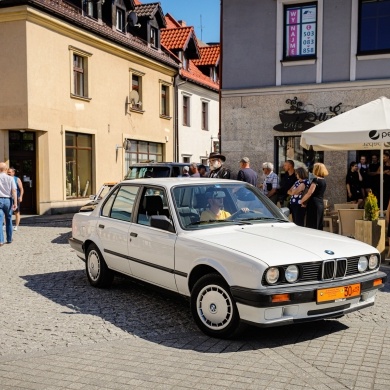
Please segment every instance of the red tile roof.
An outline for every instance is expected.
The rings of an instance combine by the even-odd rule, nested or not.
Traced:
[[[193,27],[181,27],[177,28],[169,28],[161,29],[161,42],[167,49],[172,50],[185,50],[187,47],[189,41],[194,34],[194,30]]]
[[[100,25],[93,20],[84,16],[83,15],[81,9],[63,0],[30,0],[29,3],[32,6],[38,7],[46,12],[81,28],[85,29],[94,34],[110,41],[112,41],[128,49],[134,50],[147,56],[162,62],[174,68],[177,68],[177,64],[169,51],[165,52],[161,51],[161,52],[149,47],[143,40],[131,34],[127,35],[122,34],[115,31],[109,26],[104,24]]]
[[[177,21],[176,20],[173,16],[168,13],[165,15],[166,23],[166,28],[169,29],[181,27],[181,24]]]
[[[134,0],[134,4],[137,5],[141,5],[142,3],[138,0]]]
[[[211,46],[206,46],[200,47],[200,50],[201,58],[193,61],[196,66],[216,66],[219,64],[220,54],[220,45],[213,45]]]
[[[193,61],[191,59],[189,62],[189,70],[181,69],[180,71],[180,75],[184,78],[197,84],[199,84],[215,90],[216,91],[220,90],[219,89],[219,83],[217,82],[212,81],[211,78],[205,75],[195,66]]]

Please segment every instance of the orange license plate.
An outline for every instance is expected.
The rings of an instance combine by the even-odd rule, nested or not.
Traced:
[[[361,292],[361,287],[359,282],[358,284],[354,284],[350,285],[331,288],[317,290],[317,301],[318,303],[345,299],[357,296],[359,296]]]

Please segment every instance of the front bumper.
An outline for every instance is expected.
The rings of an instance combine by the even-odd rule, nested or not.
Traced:
[[[348,279],[339,280],[331,282],[321,283],[317,283],[306,285],[275,287],[269,287],[262,290],[254,290],[235,286],[231,287],[231,292],[236,302],[242,320],[260,326],[274,326],[300,322],[312,321],[327,318],[333,318],[340,317],[350,312],[374,305],[376,292],[379,288],[383,287],[387,279],[387,275],[384,272],[378,271],[375,273]],[[340,299],[323,303],[317,303],[317,290],[327,288],[346,286],[360,282],[360,295],[355,297]],[[289,294],[289,300],[282,302],[272,302],[273,296],[280,294]]]

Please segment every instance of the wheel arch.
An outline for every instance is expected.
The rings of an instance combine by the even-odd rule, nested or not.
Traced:
[[[205,264],[198,264],[197,266],[192,269],[188,279],[188,287],[190,292],[191,292],[195,284],[199,279],[205,275],[210,274],[214,274],[219,275],[224,279],[227,284],[229,284],[226,279],[224,275],[215,268],[209,265]]]

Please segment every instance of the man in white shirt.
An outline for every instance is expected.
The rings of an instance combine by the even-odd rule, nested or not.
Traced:
[[[17,206],[17,198],[16,187],[15,182],[13,178],[7,174],[8,167],[4,162],[0,162],[0,228],[0,247],[4,245],[4,235],[2,227],[5,218],[6,228],[6,232],[7,242],[9,245],[12,241],[12,214],[10,213],[10,209],[15,210]],[[10,202],[13,200],[13,203]]]

